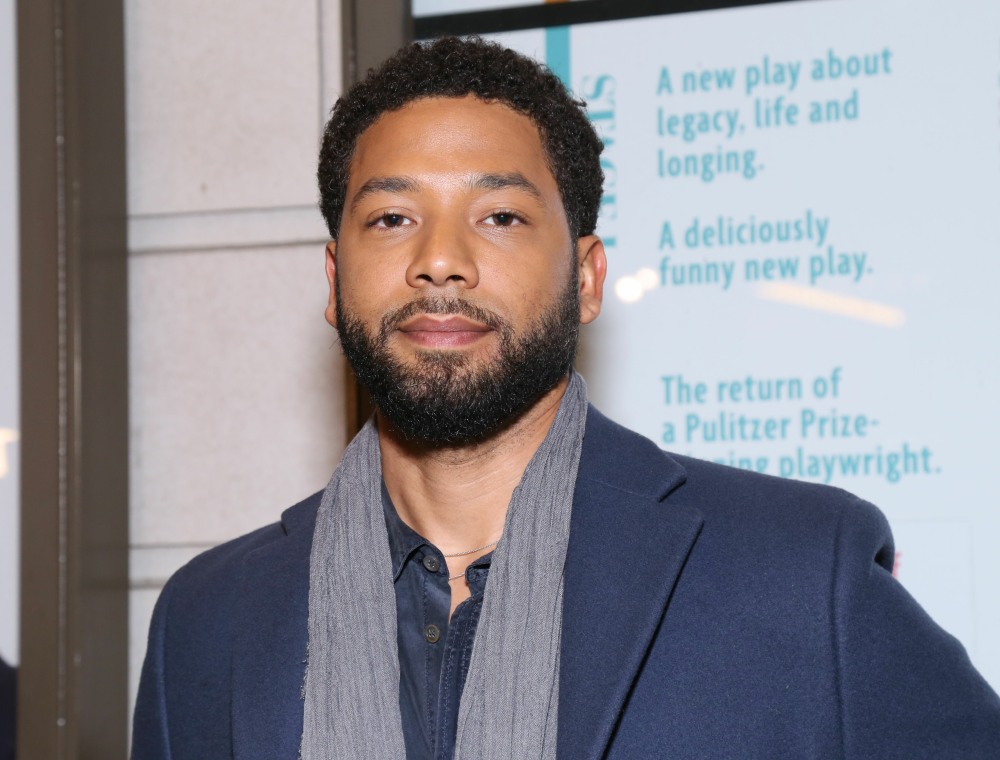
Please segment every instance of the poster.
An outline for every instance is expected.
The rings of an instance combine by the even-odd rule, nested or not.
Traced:
[[[760,472],[840,486],[880,506],[896,536],[896,576],[940,624],[960,639],[989,683],[1000,689],[1000,552],[1000,488],[996,483],[996,433],[1000,427],[1000,296],[1000,5],[990,0],[957,3],[838,0],[777,4],[490,35],[546,62],[583,97],[604,141],[605,192],[599,229],[610,256],[604,313],[588,332],[581,362],[597,407],[666,449]]]

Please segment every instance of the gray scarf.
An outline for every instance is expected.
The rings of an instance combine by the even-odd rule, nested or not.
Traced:
[[[494,552],[458,719],[455,760],[552,760],[556,753],[564,562],[568,543],[572,502],[586,419],[587,399],[585,382],[574,371],[553,424],[511,497],[502,540]],[[390,550],[381,499],[381,466],[378,432],[370,420],[348,447],[323,496],[314,533],[310,569],[307,672],[304,687],[304,726],[301,747],[301,760],[404,760],[405,752],[399,705],[399,672],[395,598]]]

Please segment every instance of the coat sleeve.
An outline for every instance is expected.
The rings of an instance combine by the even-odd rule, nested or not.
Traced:
[[[142,669],[134,714],[131,760],[167,760],[171,758],[168,724],[165,677],[165,631],[172,586],[169,582],[160,595],[155,607],[151,622],[145,659]]]
[[[1000,758],[1000,699],[972,665],[961,643],[938,626],[891,574],[894,557],[893,539],[884,516],[865,503],[861,511],[850,510],[842,522],[838,537],[836,569],[833,590],[835,636],[845,758],[947,758],[951,760]]]

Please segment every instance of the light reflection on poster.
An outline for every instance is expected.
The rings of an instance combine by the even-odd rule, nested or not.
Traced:
[[[939,622],[960,638],[989,682],[1000,687],[1000,558],[994,547],[1000,524],[994,436],[1000,425],[1000,352],[996,349],[1000,310],[1000,92],[1000,6],[991,0],[964,3],[839,1],[790,3],[493,35],[498,40],[547,61],[584,98],[605,142],[606,188],[600,228],[608,246],[610,269],[605,312],[590,333],[583,361],[594,401],[608,414],[672,450],[775,475],[838,485],[876,503],[888,515],[897,539],[898,576]]]

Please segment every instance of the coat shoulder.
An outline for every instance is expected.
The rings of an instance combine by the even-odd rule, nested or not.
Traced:
[[[813,524],[839,523],[845,520],[881,534],[888,530],[888,524],[883,514],[876,506],[844,489],[827,485],[784,478],[745,470],[672,453],[672,458],[685,469],[687,477],[679,496],[696,504],[710,515],[729,516],[743,515],[754,518],[765,512],[777,518]]]
[[[665,451],[650,440],[614,422],[592,408],[589,417],[580,477],[581,482],[600,483],[622,491],[640,494],[655,494],[669,505],[693,507],[700,512],[708,528],[728,528],[746,536],[762,530],[781,535],[791,531],[803,539],[810,535],[824,541],[834,533],[846,529],[847,533],[873,537],[876,544],[892,541],[886,518],[877,507],[845,490],[831,486],[788,479],[749,471]]]
[[[233,587],[239,578],[245,563],[262,554],[261,550],[292,536],[299,538],[311,536],[322,493],[317,492],[284,511],[280,520],[218,545],[196,556],[174,573],[167,585],[173,596],[179,599],[209,599]]]
[[[283,675],[294,711],[301,677],[299,664],[305,657],[305,621],[308,578],[308,556],[320,494],[315,494],[284,512],[280,521],[205,551],[175,572],[162,590],[154,610],[135,709],[132,758],[136,759],[228,757],[233,753],[231,720],[242,693],[234,689],[235,679],[246,675],[248,665],[271,662],[267,657],[244,657],[238,653],[250,651],[255,643],[282,640],[276,654],[293,662]],[[275,640],[274,631],[291,631]]]

